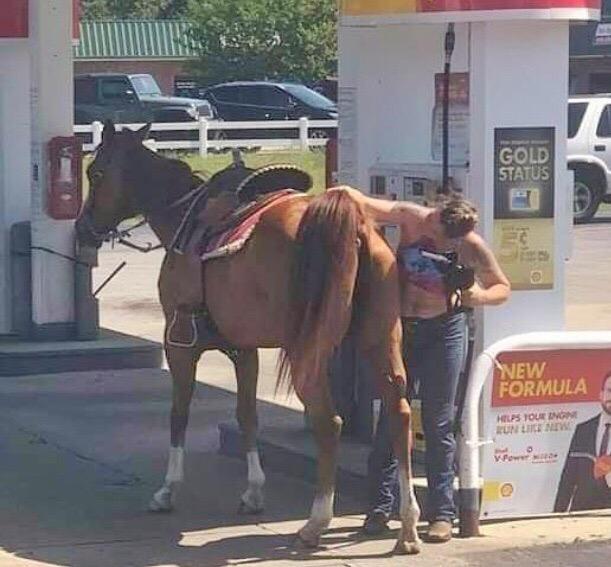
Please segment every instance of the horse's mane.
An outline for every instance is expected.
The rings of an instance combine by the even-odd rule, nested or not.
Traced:
[[[185,194],[203,184],[207,180],[201,172],[194,172],[189,164],[178,159],[166,157],[143,148],[134,153],[127,174],[130,181],[136,189],[137,197],[145,206],[148,211],[160,209],[168,205]]]

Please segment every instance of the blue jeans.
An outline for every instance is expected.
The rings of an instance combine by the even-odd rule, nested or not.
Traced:
[[[427,516],[431,520],[453,520],[456,513],[453,496],[454,466],[456,446],[453,430],[454,407],[457,387],[465,356],[466,314],[461,312],[428,319],[404,322],[404,354],[411,383],[417,385],[422,406],[422,417],[426,446],[425,462],[428,485]],[[397,461],[393,454],[387,412],[383,407],[368,462],[368,472],[371,512],[381,512],[390,517],[398,490]]]

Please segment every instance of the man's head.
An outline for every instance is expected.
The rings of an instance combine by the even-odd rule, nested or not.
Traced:
[[[611,371],[603,378],[602,386],[600,394],[600,398],[601,404],[603,411],[609,415],[611,415]]]
[[[444,234],[447,238],[462,238],[476,227],[478,220],[478,213],[476,207],[470,202],[462,197],[460,194],[455,193],[448,196],[441,196],[436,205],[439,216],[439,221],[443,230]]]

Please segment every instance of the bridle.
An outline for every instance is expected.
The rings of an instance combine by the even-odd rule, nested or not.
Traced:
[[[192,215],[195,208],[206,202],[212,191],[213,184],[211,182],[215,176],[208,180],[204,180],[194,188],[170,203],[155,210],[142,210],[143,220],[128,229],[118,230],[116,226],[102,231],[93,223],[91,206],[83,210],[79,222],[84,230],[94,239],[95,243],[99,246],[106,241],[115,241],[128,247],[144,252],[148,252],[164,247],[160,244],[156,246],[149,244],[144,247],[134,244],[126,239],[131,236],[131,231],[149,222],[155,216],[186,206],[185,211],[181,214],[180,221],[170,242],[169,249],[173,249],[182,231]],[[99,170],[94,172],[91,181],[92,196],[95,196],[95,186],[104,176],[104,172]],[[97,157],[100,148],[99,146],[94,155]],[[234,165],[238,164],[234,155]],[[134,209],[142,208],[135,205]]]
[[[99,247],[103,242],[110,241],[119,243],[136,250],[143,252],[150,252],[162,248],[162,244],[156,245],[149,244],[145,246],[141,246],[133,243],[128,240],[131,236],[132,231],[148,223],[152,217],[162,212],[167,212],[179,208],[183,206],[187,206],[186,212],[181,215],[181,220],[177,229],[172,239],[170,248],[172,247],[186,220],[195,206],[208,196],[209,190],[209,181],[204,181],[196,187],[165,206],[162,209],[143,212],[144,219],[128,228],[119,231],[117,227],[101,230],[96,227],[93,221],[90,207],[84,210],[80,218],[79,222],[81,226],[94,240]]]

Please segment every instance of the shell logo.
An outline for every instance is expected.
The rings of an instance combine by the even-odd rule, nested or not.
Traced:
[[[515,489],[513,483],[507,482],[501,485],[499,489],[500,494],[502,498],[510,498],[513,494]]]

